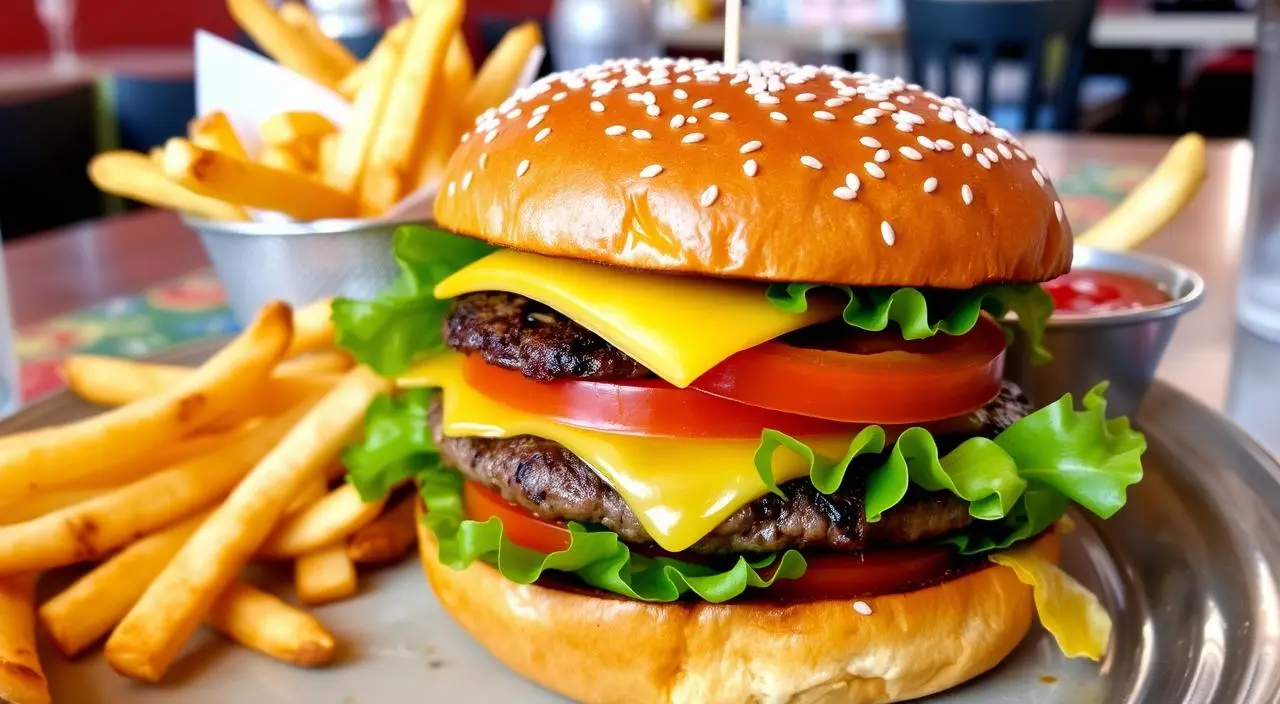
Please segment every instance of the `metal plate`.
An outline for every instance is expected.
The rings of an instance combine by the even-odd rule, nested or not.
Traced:
[[[1096,702],[1233,702],[1267,704],[1280,701],[1280,610],[1276,579],[1280,554],[1280,464],[1228,420],[1172,388],[1157,383],[1138,416],[1150,443],[1145,480],[1131,493],[1128,508],[1106,523],[1077,515],[1078,530],[1066,541],[1066,567],[1101,597],[1116,621],[1115,642],[1102,665],[1062,659],[1048,634],[1036,628],[1005,663],[989,674],[934,700],[953,704],[1015,702],[1090,704]],[[224,643],[215,635],[199,632],[162,686],[141,686],[116,677],[98,652],[67,663],[45,646],[42,654],[56,701],[81,704],[254,702],[364,704],[407,700],[441,702],[556,702],[560,699],[516,677],[493,660],[441,611],[412,560],[365,576],[359,597],[315,611],[347,647],[338,666],[317,672],[291,668]],[[93,409],[64,392],[42,400],[0,424],[0,433],[14,432],[81,417]],[[169,361],[198,362],[214,348],[203,343],[168,356]],[[268,584],[287,595],[287,575],[266,573]],[[56,573],[41,585],[47,592],[67,577]]]

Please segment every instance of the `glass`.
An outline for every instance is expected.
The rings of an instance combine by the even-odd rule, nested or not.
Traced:
[[[1240,322],[1259,336],[1280,342],[1280,0],[1263,0],[1261,9],[1256,64],[1253,122],[1254,165],[1248,221],[1248,235],[1242,257],[1239,302]]]
[[[48,36],[54,68],[69,69],[77,63],[77,59],[74,44],[75,0],[35,0],[36,13]]]
[[[0,416],[6,416],[18,409],[21,399],[21,388],[19,376],[19,370],[14,341],[14,332],[11,318],[2,245],[0,245]]]
[[[628,57],[650,57],[659,54],[659,44],[656,36],[654,8],[651,0],[557,0],[553,6],[549,20],[549,33],[553,64],[557,70],[574,69],[601,62],[609,58]]]

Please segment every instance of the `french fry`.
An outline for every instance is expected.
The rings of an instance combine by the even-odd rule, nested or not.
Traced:
[[[207,516],[207,512],[189,518],[162,531],[142,538],[83,576],[62,592],[42,605],[37,613],[41,625],[61,654],[69,658],[74,657],[108,633],[128,612],[142,595],[151,582]]]
[[[266,166],[293,174],[305,176],[309,169],[295,153],[283,147],[267,146],[259,156],[260,163]]]
[[[281,19],[296,30],[319,51],[327,58],[330,64],[338,68],[345,74],[357,66],[358,61],[346,47],[323,32],[317,20],[305,4],[293,0],[289,0],[281,4],[278,11]]]
[[[302,376],[332,373],[339,373],[348,371],[355,365],[352,359],[347,353],[337,350],[322,350],[287,359],[278,366],[277,371],[281,376]]]
[[[259,550],[259,556],[271,558],[290,558],[299,556],[339,542],[378,517],[385,503],[385,499],[364,503],[352,484],[344,484],[286,522],[280,524]]]
[[[206,620],[215,629],[242,645],[280,661],[302,667],[319,667],[331,663],[336,653],[336,639],[311,615],[287,604],[276,597],[243,582],[234,582],[211,606]]]
[[[541,31],[536,22],[527,22],[507,32],[480,68],[465,101],[463,116],[465,120],[472,120],[490,107],[497,106],[515,90],[521,74],[533,51],[542,42]]]
[[[349,99],[354,99],[359,92],[369,74],[371,59],[360,63],[345,75],[338,87],[338,92]],[[386,31],[369,56],[374,56],[386,46],[397,47],[397,51],[402,50],[404,41],[412,24],[411,20],[406,19],[399,22]]]
[[[155,207],[171,209],[214,220],[241,221],[249,218],[244,208],[217,199],[194,193],[166,178],[161,168],[148,156],[128,151],[109,151],[97,155],[91,159],[88,168],[89,179],[100,189],[119,196],[139,201]]]
[[[466,126],[458,109],[465,100],[474,76],[474,67],[464,36],[458,31],[452,39],[446,59],[443,79],[444,83],[443,94],[434,109],[439,112],[433,116],[427,141],[421,156],[416,186],[419,187],[439,181],[446,164]]]
[[[325,477],[315,477],[309,481],[282,515],[281,521],[286,522],[304,511],[328,493]]]
[[[266,456],[310,407],[304,403],[289,413],[269,420],[228,439],[223,447],[213,453],[191,458],[168,469],[90,500],[27,522],[0,528],[0,576],[42,570],[98,558],[144,535],[154,532],[210,507],[229,494],[262,457]]]
[[[192,143],[203,148],[221,152],[242,159],[248,159],[249,155],[239,138],[226,114],[221,111],[215,111],[195,118],[188,124],[188,134]]]
[[[0,526],[22,523],[91,499],[101,495],[104,489],[67,489],[48,493],[38,494],[14,505],[0,507]]]
[[[367,62],[366,76],[359,92],[356,96],[348,122],[342,131],[332,168],[326,175],[326,184],[348,194],[355,194],[374,135],[391,93],[392,81],[403,52],[402,47],[390,42],[383,42]]]
[[[261,137],[267,144],[275,146],[284,146],[302,142],[315,140],[338,131],[329,119],[318,113],[306,111],[291,111],[276,114],[264,121],[261,127]]]
[[[354,564],[347,555],[345,545],[340,542],[300,556],[295,563],[295,588],[300,602],[310,605],[326,604],[353,596],[357,590],[357,578]]]
[[[46,679],[37,655],[35,635],[34,591],[34,576],[20,576],[6,580],[0,580],[0,701],[9,704],[49,704],[51,700]]]
[[[417,154],[422,151],[426,135],[425,122],[427,105],[435,105],[444,89],[443,69],[450,42],[460,26],[463,15],[463,0],[435,0],[430,12],[417,16],[405,45],[404,53],[394,78],[395,90],[391,93],[371,145],[364,183],[361,188],[360,207],[363,214],[374,214],[386,211],[411,187],[417,175],[411,172]]]
[[[94,417],[63,426],[56,432],[37,433],[32,443],[0,447],[0,497],[17,497],[70,486],[114,465],[140,457],[193,432],[251,400],[264,385],[290,342],[292,325],[289,307],[278,302],[266,305],[246,330],[185,380],[143,401],[111,410]]]
[[[148,156],[154,165],[159,169],[163,169],[163,147],[159,146],[151,148],[148,153]]]
[[[286,437],[255,467],[174,558],[106,642],[106,660],[118,672],[132,678],[151,681],[160,679],[205,614],[265,541],[279,518],[308,480],[322,473],[361,423],[364,410],[376,395],[389,389],[390,384],[365,367],[357,367],[292,428]]]
[[[271,6],[266,0],[227,0],[228,10],[239,26],[262,48],[264,52],[282,65],[331,88],[335,88],[347,70],[332,61],[326,53],[308,40],[304,34],[286,22]]]
[[[291,345],[285,356],[291,357],[310,352],[333,347],[335,343],[335,326],[332,320],[332,298],[317,301],[295,310],[293,322],[294,334]]]
[[[316,172],[326,180],[333,169],[341,137],[340,134],[335,133],[320,138],[316,150]]]
[[[165,146],[165,175],[175,182],[195,192],[250,207],[278,212],[303,220],[343,217],[356,213],[355,201],[350,195],[314,179],[280,170],[196,146],[182,138],[172,138]]]
[[[414,513],[414,505],[416,498],[411,496],[399,502],[374,521],[361,528],[351,535],[347,545],[347,555],[357,564],[382,564],[397,561],[409,554],[417,541],[417,530]]]

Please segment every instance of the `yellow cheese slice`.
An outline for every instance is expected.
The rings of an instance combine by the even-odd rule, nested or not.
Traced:
[[[988,555],[992,562],[1012,569],[1021,582],[1033,588],[1034,600],[1041,623],[1054,637],[1061,651],[1068,657],[1084,657],[1094,661],[1100,660],[1105,653],[1111,637],[1112,619],[1094,594],[1056,565],[1035,553],[1031,547],[1025,545]]]
[[[528,434],[559,442],[589,465],[620,494],[659,547],[675,553],[687,549],[739,508],[768,493],[753,465],[758,439],[721,440],[636,437],[575,428],[538,415],[516,410],[490,399],[468,386],[462,376],[460,353],[445,353],[414,368],[397,381],[404,388],[438,387],[443,389],[443,433],[457,437],[502,438]],[[773,469],[778,484],[808,475],[808,466],[801,458],[783,448],[775,453]],[[841,456],[852,437],[838,437],[806,438],[806,442],[822,455]]]
[[[670,383],[682,388],[734,353],[838,315],[840,307],[837,301],[813,299],[808,311],[799,315],[781,310],[767,300],[763,284],[699,277],[675,276],[615,268],[574,260],[554,258],[504,249],[475,262],[439,283],[434,292],[438,299],[483,291],[508,291],[545,304],[600,336]]]

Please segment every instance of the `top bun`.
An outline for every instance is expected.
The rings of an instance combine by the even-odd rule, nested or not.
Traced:
[[[955,98],[942,98],[913,84],[835,68],[744,62],[733,68],[700,60],[621,60],[545,77],[479,117],[448,164],[434,213],[441,226],[506,247],[633,268],[772,281],[961,288],[996,282],[1036,282],[1057,276],[1070,269],[1072,237],[1054,188],[1014,137]]]

